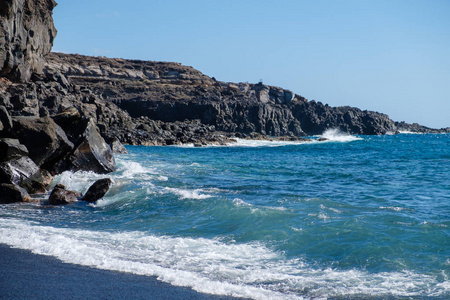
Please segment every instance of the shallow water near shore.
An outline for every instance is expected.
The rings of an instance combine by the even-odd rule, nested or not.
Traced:
[[[380,136],[348,136],[328,131],[326,142],[276,142],[239,140],[237,144],[225,147],[127,147],[129,154],[117,156],[118,169],[115,173],[104,175],[82,172],[66,172],[56,177],[53,184],[63,183],[67,188],[83,192],[97,179],[109,177],[114,181],[113,187],[103,199],[93,205],[81,202],[56,208],[45,204],[0,205],[0,243],[55,257],[65,262],[153,276],[171,284],[190,287],[200,292],[260,299],[300,299],[341,297],[360,298],[419,298],[444,299],[450,296],[450,134],[407,134]]]

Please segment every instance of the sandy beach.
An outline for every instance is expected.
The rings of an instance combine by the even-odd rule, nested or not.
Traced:
[[[207,300],[226,299],[235,299],[230,297],[222,297],[198,293],[188,288],[177,287],[159,281],[152,277],[95,269],[77,265],[63,263],[55,258],[34,254],[29,251],[20,249],[15,249],[0,243],[0,299],[203,299]]]

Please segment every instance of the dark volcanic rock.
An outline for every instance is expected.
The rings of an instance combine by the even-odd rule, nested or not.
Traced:
[[[344,132],[352,134],[375,135],[384,134],[395,130],[395,124],[387,115],[370,111],[362,111],[358,108],[346,107],[331,107],[320,102],[311,101],[307,102],[297,103],[292,106],[292,111],[294,116],[302,124],[302,129],[310,135],[316,135],[321,134],[326,130],[332,128],[337,128]]]
[[[13,184],[0,183],[0,203],[5,204],[13,203],[18,202],[31,202],[32,200],[30,196],[26,190],[20,187]]]
[[[113,59],[56,53],[51,53],[47,56],[49,69],[56,70],[69,77],[71,81],[107,102],[114,103],[132,116],[121,127],[120,123],[111,123],[107,113],[97,104],[97,111],[102,111],[97,117],[101,133],[108,138],[117,137],[122,143],[149,145],[168,145],[190,143],[201,145],[205,143],[222,143],[221,132],[229,135],[238,134],[248,136],[253,133],[259,133],[269,138],[275,136],[301,136],[322,134],[327,129],[336,128],[351,134],[377,135],[397,131],[397,125],[386,115],[371,111],[365,111],[352,107],[331,107],[315,101],[310,101],[288,90],[263,84],[235,83],[220,82],[201,73],[193,68],[174,63]],[[196,129],[191,126],[198,122]],[[425,129],[421,127],[415,130]]]
[[[77,202],[78,198],[82,196],[81,193],[75,191],[67,190],[66,190],[64,185],[59,184],[54,187],[49,197],[49,201],[51,205],[61,205],[68,204],[73,202]]]
[[[44,193],[47,185],[51,182],[51,176],[45,173],[43,174],[39,168],[29,157],[24,156],[17,159],[10,160],[0,163],[0,182],[14,184],[26,189],[30,193]]]
[[[9,134],[13,126],[11,118],[5,106],[0,106],[0,123],[1,123],[3,128],[0,129],[0,131],[5,131],[1,133],[2,136],[5,135]]]
[[[15,159],[25,156],[28,156],[28,151],[25,145],[21,144],[20,143],[18,139],[3,138],[1,139],[0,140],[0,162],[3,162],[8,160]]]
[[[58,163],[68,155],[73,148],[73,143],[69,141],[65,133],[60,126],[55,123],[50,117],[45,117],[41,118],[37,117],[13,117],[14,135],[25,145],[29,151],[30,158],[39,166],[50,171],[53,171]]]
[[[92,119],[87,122],[87,123],[82,136],[81,142],[76,146],[75,150],[68,159],[71,169],[76,171],[78,170],[93,171],[99,173],[108,173],[114,171],[116,168],[115,160],[111,148],[104,140],[100,134],[98,129]]]
[[[25,82],[31,78],[32,72],[41,73],[43,68],[44,63],[43,56],[50,51],[56,34],[56,30],[53,24],[52,11],[56,4],[53,0],[1,0],[0,5],[0,75],[5,76],[13,80]]]
[[[107,193],[110,188],[112,184],[112,180],[109,178],[105,178],[103,179],[97,180],[88,190],[82,199],[82,200],[90,202],[94,202],[101,198]]]
[[[52,117],[53,120],[60,126],[65,129],[69,127],[75,123],[79,120],[80,120],[81,116],[78,110],[74,107],[68,107],[70,108],[64,110],[60,113],[53,116]]]
[[[127,150],[121,142],[116,138],[109,143],[109,144],[113,152],[113,153],[118,154],[127,154],[128,152]]]

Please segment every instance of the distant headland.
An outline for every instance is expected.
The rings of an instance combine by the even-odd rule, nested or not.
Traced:
[[[193,68],[177,63],[130,60],[57,53],[50,53],[57,32],[53,23],[52,12],[57,3],[52,0],[6,0],[0,4],[0,185],[3,194],[0,202],[31,201],[29,194],[45,193],[53,175],[67,170],[76,171],[81,170],[107,173],[115,170],[114,153],[127,152],[122,144],[141,145],[169,145],[192,144],[196,146],[232,143],[234,138],[300,140],[308,136],[320,134],[332,127],[351,134],[378,135],[403,131],[427,133],[449,133],[450,129],[432,129],[420,125],[395,122],[384,114],[351,107],[331,107],[320,102],[310,101],[286,89],[259,83],[240,83],[222,82],[205,75]],[[68,200],[82,197],[66,190],[61,197]]]

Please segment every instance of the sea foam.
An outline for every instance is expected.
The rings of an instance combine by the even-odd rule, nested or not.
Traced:
[[[34,253],[56,257],[64,262],[78,264],[103,269],[120,271],[143,275],[155,276],[159,279],[174,285],[191,287],[199,292],[257,299],[296,299],[367,295],[381,297],[389,295],[407,297],[434,296],[438,297],[449,292],[449,284],[448,279],[439,282],[432,276],[410,272],[383,272],[372,274],[363,270],[337,270],[330,268],[319,268],[310,266],[300,259],[282,259],[283,254],[273,251],[261,244],[255,243],[235,244],[227,244],[218,240],[201,238],[187,238],[147,235],[141,232],[123,232],[119,233],[39,226],[30,222],[0,218],[0,242],[11,246],[30,250]]]
[[[363,140],[362,138],[344,133],[338,129],[334,128],[332,129],[327,129],[325,132],[324,130],[323,134],[319,137],[327,139],[325,142],[327,141],[334,142],[350,142],[358,140]]]

